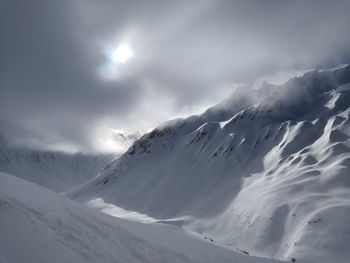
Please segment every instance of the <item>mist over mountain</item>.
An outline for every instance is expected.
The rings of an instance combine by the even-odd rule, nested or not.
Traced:
[[[151,0],[147,1],[133,0],[128,1],[110,0],[45,1],[1,0],[0,5],[0,55],[0,131],[8,142],[21,146],[59,151],[105,152],[110,149],[111,130],[120,130],[128,134],[138,131],[144,132],[171,118],[196,114],[226,98],[237,85],[250,85],[258,79],[264,79],[268,76],[293,76],[290,72],[303,72],[307,70],[330,68],[350,62],[349,14],[350,4],[349,0],[313,0],[307,1],[245,0],[209,0],[187,1]],[[117,53],[119,47],[124,47],[125,55]]]

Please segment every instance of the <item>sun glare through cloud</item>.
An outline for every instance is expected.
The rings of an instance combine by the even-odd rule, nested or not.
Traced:
[[[125,63],[134,55],[132,50],[129,45],[125,44],[121,44],[113,51],[112,55],[112,59],[114,62],[121,63]]]

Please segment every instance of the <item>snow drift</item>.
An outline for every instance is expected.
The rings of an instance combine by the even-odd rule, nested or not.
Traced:
[[[174,263],[179,262],[209,262],[272,263],[277,261],[244,256],[216,246],[193,237],[178,229],[167,225],[157,224],[143,224],[131,222],[105,215],[94,210],[71,201],[62,196],[27,181],[0,172],[0,262],[22,263],[27,262],[45,263],[50,262],[72,262],[76,263],[85,262],[113,263],[120,262],[146,263],[165,262]]]
[[[103,200],[98,209],[107,212],[106,206],[137,212],[154,219],[178,225],[212,240],[216,243],[251,254],[298,262],[349,262],[350,226],[347,221],[350,217],[350,118],[350,66],[332,71],[310,72],[299,78],[295,78],[280,86],[265,84],[258,90],[239,90],[225,101],[200,115],[169,122],[143,136],[133,144],[127,152],[109,165],[95,178],[71,192],[69,196],[83,203],[94,204],[96,200]]]

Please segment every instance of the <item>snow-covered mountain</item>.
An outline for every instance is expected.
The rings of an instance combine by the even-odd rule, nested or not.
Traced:
[[[133,144],[127,152],[110,164],[95,178],[68,194],[72,198],[118,216],[120,211],[135,211],[147,218],[175,224],[210,239],[214,242],[249,254],[299,262],[348,262],[350,238],[350,140],[350,66],[332,71],[310,72],[299,78],[294,78],[281,86],[265,84],[258,90],[239,89],[224,102],[197,116],[171,121],[143,136]]]
[[[76,154],[28,149],[9,146],[2,142],[0,145],[0,171],[2,171],[17,176],[57,192],[62,192],[82,184],[93,177],[112,159],[111,155]]]
[[[157,262],[172,263],[195,262],[202,263],[209,262],[271,263],[278,262],[272,260],[245,256],[214,245],[171,226],[162,224],[142,224],[115,218],[101,213],[67,199],[63,196],[24,180],[0,172],[0,262],[17,263],[25,263],[29,262],[42,263],[54,262],[61,263],[72,262],[77,263],[84,262],[103,263],[130,262],[134,263]]]

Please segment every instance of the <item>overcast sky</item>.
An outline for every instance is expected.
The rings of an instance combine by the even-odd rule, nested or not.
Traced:
[[[0,134],[7,142],[25,146],[74,151],[101,151],[113,149],[110,139],[111,130],[122,131],[128,134],[137,131],[144,131],[170,118],[198,113],[227,96],[237,84],[251,84],[267,75],[271,76],[308,69],[333,67],[350,61],[350,1],[322,0],[313,1],[261,0],[254,1],[188,0],[184,1],[148,0],[133,1],[91,0],[62,0],[58,1],[36,0],[0,0]],[[113,51],[123,44],[132,50],[133,55],[125,64],[113,61]]]

